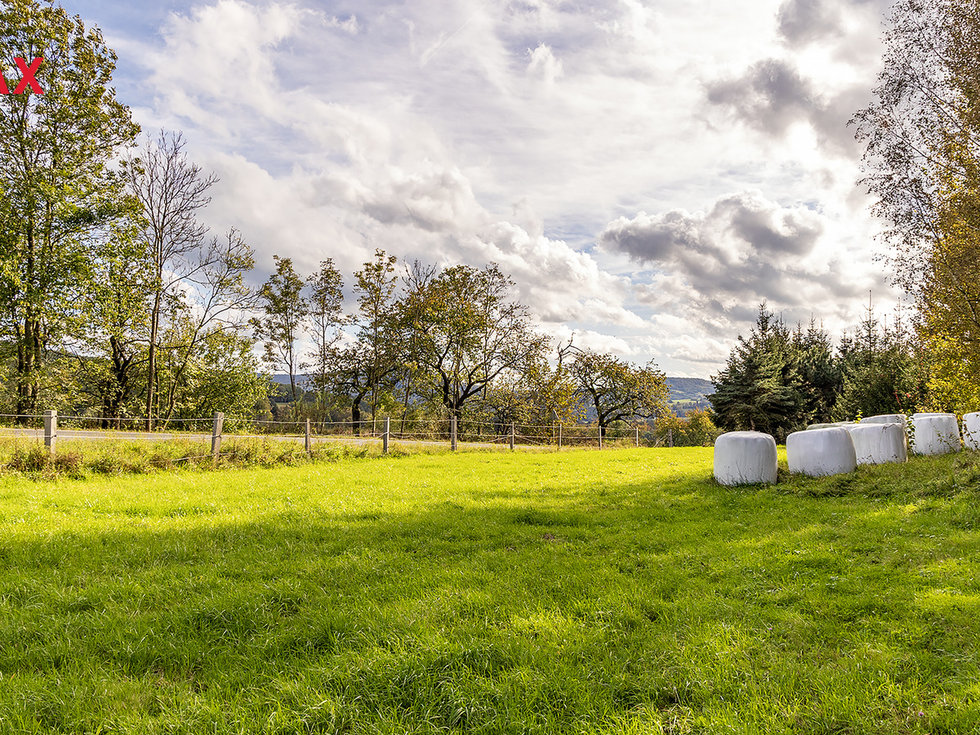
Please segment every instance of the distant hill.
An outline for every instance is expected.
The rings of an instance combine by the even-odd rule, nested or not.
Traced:
[[[704,400],[704,397],[713,393],[714,389],[713,385],[709,380],[697,378],[673,377],[667,377],[667,383],[670,389],[670,401],[693,400]]]
[[[271,376],[274,383],[288,386],[290,383],[290,379],[288,374],[275,374]],[[308,381],[308,376],[304,375],[296,375],[294,377],[298,386],[303,387]]]
[[[688,410],[696,408],[711,408],[705,397],[714,392],[713,384],[708,380],[697,378],[667,377],[667,382],[670,392],[668,401],[672,410],[680,416],[684,416]]]

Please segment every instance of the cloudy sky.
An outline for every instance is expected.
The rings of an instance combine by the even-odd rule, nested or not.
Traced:
[[[514,278],[519,296],[549,333],[642,362],[653,359],[671,375],[708,377],[722,366],[738,333],[747,333],[763,299],[790,323],[815,317],[834,333],[859,322],[871,296],[880,315],[889,312],[899,295],[888,283],[866,197],[858,185],[860,152],[846,121],[869,100],[880,62],[880,36],[888,0],[416,0],[409,2],[201,0],[139,4],[123,0],[61,0],[67,10],[100,27],[119,58],[114,86],[145,131],[182,130],[193,158],[219,176],[205,220],[218,231],[237,226],[257,253],[256,283],[271,271],[273,254],[292,257],[299,271],[309,274],[323,258],[332,256],[347,277],[379,247],[400,257],[444,264],[497,262]]]

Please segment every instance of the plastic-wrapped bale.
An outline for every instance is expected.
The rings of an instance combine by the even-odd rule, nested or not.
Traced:
[[[959,451],[961,446],[958,423],[955,414],[925,413],[913,415],[912,419],[914,442],[914,453],[920,455],[937,455]]]
[[[777,475],[777,454],[775,440],[771,435],[753,431],[737,431],[723,434],[716,439],[714,446],[714,477],[721,484],[728,486],[763,483],[775,483]]]
[[[883,414],[862,418],[860,424],[901,424],[903,427],[907,425],[907,417],[903,414]]]
[[[857,422],[851,421],[843,421],[845,422],[823,423],[817,423],[808,425],[806,430],[814,430],[828,428],[847,427],[855,424]]]
[[[901,423],[896,422],[886,423],[867,423],[863,422],[847,428],[854,446],[857,464],[879,464],[893,462],[904,462],[907,458],[907,442],[904,427]]]
[[[787,437],[786,446],[787,458],[790,472],[817,477],[851,472],[856,469],[857,463],[854,444],[847,429],[839,427],[825,428],[794,432]]]
[[[963,438],[965,446],[969,449],[974,450],[980,450],[980,413],[975,412],[964,414],[963,419]]]

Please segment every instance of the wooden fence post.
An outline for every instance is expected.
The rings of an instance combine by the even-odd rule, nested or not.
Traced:
[[[603,444],[603,433],[602,426],[598,425],[597,429],[598,433],[598,448],[602,450]]]
[[[212,454],[215,459],[219,456],[222,434],[223,420],[224,416],[223,412],[215,412],[213,421],[212,442]]]
[[[390,429],[390,417],[386,416],[384,422],[383,447],[383,454],[387,455],[389,451]]]
[[[451,446],[451,451],[457,451],[458,441],[458,429],[457,418],[454,414],[451,418],[450,434]]]
[[[312,446],[311,427],[311,423],[308,417],[305,421],[305,437],[304,444],[305,450],[308,456],[312,455]]]
[[[515,424],[512,422],[510,425],[509,448],[513,451],[515,447]]]
[[[53,410],[45,411],[44,418],[44,441],[45,445],[48,449],[51,456],[55,456],[57,435],[57,412]]]

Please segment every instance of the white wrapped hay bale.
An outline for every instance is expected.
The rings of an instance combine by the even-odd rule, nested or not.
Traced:
[[[840,426],[795,432],[789,435],[786,442],[787,458],[790,472],[804,474],[816,477],[852,472],[856,469],[857,463],[854,445],[848,430]]]
[[[777,475],[777,456],[775,440],[771,435],[753,431],[737,431],[723,434],[716,439],[714,446],[714,477],[721,484],[728,486],[762,483],[775,483]]]
[[[980,413],[975,412],[964,414],[963,419],[963,438],[965,446],[969,449],[974,450],[980,449]]]
[[[808,425],[806,430],[814,430],[828,428],[845,427],[853,425],[857,422],[851,421],[845,421],[843,422],[823,423],[819,423]]]
[[[879,464],[891,462],[904,462],[907,458],[907,442],[904,426],[897,422],[867,423],[863,421],[848,428],[854,447],[857,464]]]
[[[936,455],[959,451],[961,446],[958,423],[955,414],[949,413],[918,413],[913,415],[912,419],[914,443],[914,453],[920,455]]]
[[[904,427],[907,423],[907,417],[903,414],[885,414],[881,415],[878,415],[866,417],[861,420],[860,424],[900,424]]]

